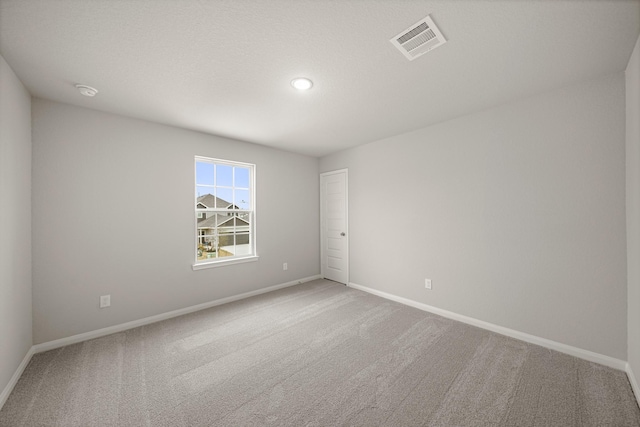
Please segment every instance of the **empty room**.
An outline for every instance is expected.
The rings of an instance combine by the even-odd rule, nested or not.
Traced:
[[[0,0],[0,426],[640,426],[640,0]]]

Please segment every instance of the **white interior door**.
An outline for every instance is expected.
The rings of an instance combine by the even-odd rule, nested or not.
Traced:
[[[336,171],[324,173],[320,175],[321,235],[321,273],[324,278],[347,284],[349,279],[349,254],[348,213],[348,171],[344,169]]]

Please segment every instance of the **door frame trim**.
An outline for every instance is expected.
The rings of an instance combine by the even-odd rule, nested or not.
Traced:
[[[350,238],[349,229],[349,193],[348,168],[341,169],[320,173],[320,237],[321,249],[321,270],[320,274],[324,279],[324,251],[325,253],[324,244],[324,233],[322,225],[323,223],[323,210],[324,194],[322,188],[322,177],[343,173],[345,177],[345,229],[347,244],[346,242],[347,248],[346,252],[348,257],[346,265],[347,273],[347,279],[345,285],[349,285],[350,273],[350,246],[349,242]]]

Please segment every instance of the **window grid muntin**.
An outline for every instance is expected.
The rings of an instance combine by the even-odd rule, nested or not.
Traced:
[[[234,250],[237,251],[239,236],[246,236],[248,241],[249,253],[220,257],[217,251],[215,259],[225,259],[229,260],[251,256],[256,256],[255,221],[255,165],[251,164],[196,156],[194,165],[195,169],[195,218],[196,226],[195,241],[196,245],[195,252],[196,264],[211,262],[211,259],[198,259],[199,244],[206,236],[201,235],[198,226],[198,216],[204,213],[211,213],[237,217],[248,222],[248,226],[238,226],[234,220],[231,227],[212,227],[226,230],[222,235],[232,237]],[[217,188],[231,190],[232,199],[230,207],[198,208],[198,187],[213,189],[214,202],[217,206],[218,196]],[[198,184],[197,166],[199,162],[213,165],[213,184]],[[231,166],[231,186],[223,185],[218,185],[217,165]],[[241,208],[235,199],[236,195],[236,190],[248,191],[249,200],[245,202],[249,205],[249,209]],[[246,170],[246,177],[248,186],[236,186],[236,170]]]

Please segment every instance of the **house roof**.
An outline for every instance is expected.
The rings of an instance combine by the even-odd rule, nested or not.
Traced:
[[[212,195],[213,194],[206,194],[197,198],[197,203],[200,203],[204,205],[208,208],[229,208],[233,204],[225,200]]]
[[[208,228],[212,228],[224,226],[230,227],[233,226],[245,226],[249,225],[249,222],[242,218],[237,216],[227,216],[224,214],[210,214],[210,216],[203,220],[199,221],[197,225],[198,229]]]

